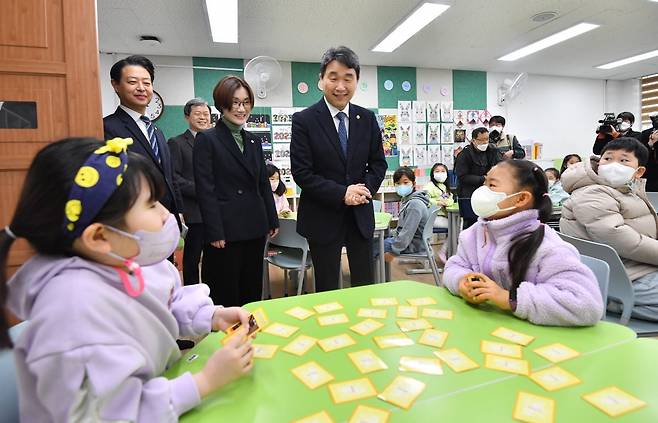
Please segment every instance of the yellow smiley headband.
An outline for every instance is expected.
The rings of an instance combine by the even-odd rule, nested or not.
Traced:
[[[94,219],[123,180],[123,175],[127,168],[127,149],[134,141],[130,138],[116,138],[106,141],[105,145],[95,150],[77,172],[70,190],[65,207],[64,232],[71,242],[79,236],[85,228],[91,224]]]

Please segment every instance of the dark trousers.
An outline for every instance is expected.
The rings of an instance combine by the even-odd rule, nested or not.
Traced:
[[[476,223],[478,219],[478,217],[474,212],[471,205],[470,198],[459,198],[458,202],[460,214],[463,220],[462,229],[466,229]]]
[[[204,227],[202,223],[195,223],[191,224],[188,224],[188,231],[185,240],[183,256],[183,281],[185,285],[195,284],[199,283],[199,264],[203,248],[204,236]]]
[[[216,248],[208,244],[204,245],[202,269],[201,273],[203,282],[210,286],[210,295],[215,305],[232,306],[241,306],[247,303],[261,300],[263,275],[263,256],[266,237],[242,241],[227,241],[224,249]]]
[[[309,241],[310,252],[313,261],[316,292],[328,291],[339,288],[340,268],[341,250],[344,245],[347,250],[351,280],[351,287],[373,283],[373,271],[372,238],[367,239],[362,236],[354,220],[353,214],[348,210],[344,225],[335,241],[330,243],[322,244]],[[334,228],[327,228],[328,231]]]

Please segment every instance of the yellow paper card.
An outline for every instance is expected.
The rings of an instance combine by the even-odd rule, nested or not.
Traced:
[[[485,354],[492,354],[496,355],[509,357],[514,358],[522,358],[522,351],[521,346],[514,344],[509,344],[490,341],[486,340],[481,340],[481,351]]]
[[[367,319],[359,323],[350,327],[351,330],[363,336],[367,335],[371,333],[384,326],[384,324],[380,322],[371,319]]]
[[[269,320],[265,311],[262,307],[253,311],[252,314],[256,320],[257,323],[261,330],[265,328],[269,323]]]
[[[362,308],[360,308],[357,313],[358,318],[359,317],[370,318],[386,318],[387,314],[387,310],[385,309]]]
[[[262,332],[277,336],[287,338],[294,334],[300,328],[298,327],[292,326],[279,323],[274,323],[262,331]]]
[[[307,363],[290,370],[295,376],[310,389],[314,389],[334,379],[334,377],[317,363],[313,361]]]
[[[402,332],[410,332],[414,331],[428,329],[433,327],[427,320],[423,319],[413,319],[411,320],[398,320],[397,323],[399,327]]]
[[[554,363],[556,363],[570,359],[579,356],[581,352],[579,352],[559,343],[555,343],[539,348],[535,349],[534,352],[544,358]]]
[[[326,326],[340,324],[349,322],[347,315],[343,313],[338,313],[340,314],[326,315],[322,316],[318,316],[318,324],[322,326]]]
[[[264,344],[252,344],[253,350],[253,357],[258,358],[269,359],[273,357],[277,350],[279,346],[278,345]]]
[[[393,381],[382,393],[378,395],[378,398],[397,406],[406,409],[408,409],[423,391],[425,388],[425,383],[407,376],[397,376]]]
[[[563,369],[558,367],[553,367],[530,374],[530,378],[535,382],[548,391],[554,391],[581,383],[581,382],[577,377]]]
[[[442,348],[449,334],[446,332],[434,329],[426,329],[423,333],[419,339],[418,343],[438,348]]]
[[[421,297],[419,298],[415,298],[407,299],[407,301],[410,305],[415,306],[420,306],[433,305],[437,303],[435,299],[431,297]]]
[[[611,386],[599,391],[584,395],[583,394],[583,399],[604,412],[610,416],[615,417],[619,416],[646,406],[647,403],[629,394],[614,386]]]
[[[383,410],[376,408],[364,405],[359,405],[355,410],[350,419],[348,423],[386,423],[390,415],[390,411]]]
[[[301,356],[308,352],[316,343],[318,339],[311,337],[304,335],[300,335],[282,349],[284,351],[290,353],[294,355]]]
[[[343,309],[343,307],[340,303],[336,302],[332,302],[330,303],[322,304],[314,306],[313,305],[314,310],[318,313],[324,313]]]
[[[405,334],[394,334],[392,335],[378,336],[374,337],[375,343],[382,349],[395,347],[399,347],[411,345],[415,342]]]
[[[462,352],[456,348],[444,350],[432,352],[449,366],[452,370],[458,373],[469,370],[474,369],[479,367],[479,365]]]
[[[514,419],[524,422],[533,423],[551,423],[554,421],[555,411],[555,401],[550,398],[543,397],[525,392],[519,392],[517,398],[513,414]]]
[[[386,298],[371,298],[370,302],[372,306],[387,306],[398,305],[398,300],[394,297],[390,297]]]
[[[441,363],[439,359],[435,358],[401,356],[399,364],[399,371],[408,371],[434,375],[439,375],[443,374]]]
[[[424,308],[422,311],[422,317],[440,319],[449,320],[453,320],[453,311],[449,310],[436,309],[432,308]]]
[[[402,318],[407,318],[414,319],[418,318],[418,308],[415,306],[398,306],[396,316]]]
[[[526,346],[536,338],[504,327],[499,327],[494,331],[490,334],[492,335],[516,344]]]
[[[318,344],[325,352],[329,352],[356,344],[356,341],[347,334],[342,334],[340,335],[331,337],[320,340]]]
[[[326,411],[322,411],[320,412],[292,422],[293,423],[334,423],[334,421]]]
[[[344,382],[331,384],[328,387],[334,403],[339,404],[346,402],[372,397],[376,395],[376,390],[368,378],[362,378]]]
[[[291,316],[301,320],[304,320],[316,313],[314,311],[301,307],[298,306],[293,308],[286,311],[285,313]]]
[[[387,369],[388,367],[383,360],[382,360],[371,350],[368,349],[355,352],[347,353],[350,359],[361,373],[365,374],[381,370]]]
[[[485,367],[495,370],[524,375],[529,375],[529,365],[527,361],[513,358],[494,355],[490,354],[485,354]]]

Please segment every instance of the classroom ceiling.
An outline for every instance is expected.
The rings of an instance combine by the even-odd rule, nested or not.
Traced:
[[[203,0],[97,0],[99,43],[101,52],[132,53],[159,55],[252,58],[259,55],[268,55],[284,61],[318,62],[324,50],[329,46],[344,44],[355,50],[364,65],[383,65],[475,70],[495,72],[526,72],[538,74],[607,79],[625,79],[658,73],[658,57],[641,62],[609,70],[599,70],[596,66],[658,48],[658,2],[640,0],[447,0],[453,6],[392,53],[375,53],[369,50],[418,4],[420,0],[240,0],[239,5],[239,44],[216,44],[212,42]],[[585,34],[513,62],[500,62],[497,58],[526,45],[581,22],[595,23],[602,26]],[[157,47],[141,46],[139,35],[155,35],[163,42]],[[534,22],[530,17],[545,11],[557,11],[559,16],[546,22]]]

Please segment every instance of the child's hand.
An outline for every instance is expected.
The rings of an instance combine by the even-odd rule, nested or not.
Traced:
[[[481,300],[479,301],[473,297],[471,283],[468,279],[469,276],[480,275],[476,273],[469,273],[462,278],[459,282],[459,293],[462,298],[468,302],[474,304],[478,304],[483,302],[486,300]]]
[[[393,253],[387,252],[384,254],[384,258],[385,262],[390,263],[392,263],[395,259],[396,257]]]
[[[193,375],[195,381],[200,394],[202,398],[222,387],[237,379],[250,371],[253,366],[253,349],[251,344],[251,340],[246,337],[246,325],[237,330],[240,332],[229,341],[223,347],[212,354],[201,371]]]
[[[501,287],[495,282],[483,274],[478,274],[481,280],[477,281],[469,282],[472,296],[478,304],[485,301],[490,301],[503,310],[510,310],[511,308],[509,302],[509,291],[508,291]]]
[[[246,310],[240,307],[230,307],[226,308],[220,307],[216,307],[215,311],[212,318],[212,331],[224,331],[231,326],[239,321],[242,323],[242,327],[249,328],[249,319],[250,313]]]

